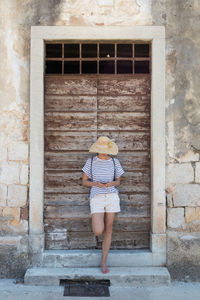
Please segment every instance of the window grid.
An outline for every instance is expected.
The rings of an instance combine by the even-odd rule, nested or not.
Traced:
[[[45,45],[45,75],[59,75],[87,75],[91,74],[102,75],[104,74],[109,75],[123,75],[121,73],[117,73],[117,61],[132,61],[132,74],[139,74],[141,73],[135,73],[135,66],[134,62],[137,61],[149,61],[149,72],[145,72],[147,74],[151,73],[151,45],[150,43],[138,42],[113,42],[109,41],[99,42],[89,41],[79,42],[79,57],[65,58],[64,55],[64,45],[69,44],[78,44],[76,40],[76,42],[70,41],[72,42],[58,41],[54,41],[52,42],[46,42]],[[46,45],[50,45],[48,44],[62,44],[62,53],[61,57],[46,57]],[[96,44],[97,46],[97,57],[93,57],[89,58],[82,57],[82,44]],[[117,57],[117,45],[120,44],[132,44],[132,57]],[[46,73],[46,62],[48,61],[61,61],[62,63],[62,73]],[[99,46],[101,44],[113,44],[114,46],[114,57],[100,57],[100,53]],[[97,72],[95,73],[82,73],[82,61],[96,61],[97,63]],[[99,62],[101,61],[114,61],[114,73],[100,73],[99,70]],[[71,62],[75,61],[79,61],[79,73],[64,73],[64,63],[65,61],[69,61]],[[134,45],[136,44],[145,45],[149,45],[149,56],[143,56],[135,57],[135,49]],[[123,73],[124,74],[128,74],[131,75],[131,73],[127,72],[129,73]]]

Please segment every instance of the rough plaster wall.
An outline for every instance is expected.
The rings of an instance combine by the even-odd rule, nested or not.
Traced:
[[[191,251],[197,251],[199,238],[197,236],[200,229],[199,194],[200,190],[200,164],[199,160],[200,142],[199,136],[200,130],[200,103],[199,99],[200,89],[198,76],[200,55],[199,21],[200,7],[199,0],[184,1],[180,0],[88,0],[41,0],[0,0],[0,7],[0,50],[2,58],[0,62],[0,69],[4,71],[0,73],[0,179],[0,232],[2,236],[10,236],[0,240],[0,257],[5,254],[6,247],[17,253],[27,253],[27,243],[24,239],[28,232],[28,205],[28,177],[29,155],[28,149],[29,141],[29,82],[30,42],[30,25],[77,25],[90,26],[131,25],[164,25],[166,29],[166,149],[166,161],[167,165],[166,176],[167,223],[168,229],[168,264],[176,264],[180,259],[194,264],[194,260],[188,260]],[[187,239],[182,238],[182,232],[186,235],[188,231],[196,234],[191,247]],[[21,261],[13,270],[25,268],[24,256]],[[182,247],[183,251],[176,251],[177,255],[173,255],[175,249]],[[187,247],[182,246],[185,240],[187,240]],[[5,268],[1,275],[8,274]],[[196,255],[196,259],[200,256]]]
[[[167,263],[171,272],[172,277],[186,280],[195,279],[199,280],[200,274],[200,267],[199,263],[200,255],[199,249],[200,239],[200,164],[199,160],[200,146],[200,87],[199,82],[200,42],[199,32],[200,24],[200,2],[196,0],[183,1],[179,0],[167,0],[165,1],[155,1],[152,10],[153,19],[157,25],[165,25],[166,29],[166,192],[167,214]]]

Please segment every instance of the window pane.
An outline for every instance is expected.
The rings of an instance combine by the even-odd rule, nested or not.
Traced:
[[[79,48],[79,44],[64,44],[64,57],[67,58],[76,58],[80,57]]]
[[[61,74],[62,72],[62,62],[60,61],[46,61],[46,74]]]
[[[118,44],[117,47],[117,57],[132,57],[132,44]]]
[[[99,64],[99,73],[104,74],[114,74],[115,72],[115,68],[114,61],[100,61]]]
[[[64,61],[64,73],[67,74],[79,74],[80,72],[80,65],[79,61]]]
[[[132,61],[119,60],[118,62],[117,60],[117,73],[120,74],[131,74],[133,73],[132,68]]]
[[[149,44],[135,44],[134,48],[135,50],[135,57],[149,57]]]
[[[82,44],[82,57],[85,58],[97,57],[97,44]]]
[[[46,57],[49,58],[58,57],[62,57],[62,44],[46,44]]]
[[[149,73],[149,61],[135,61],[135,73]]]
[[[99,56],[102,57],[114,57],[115,53],[115,49],[114,44],[100,44],[99,47]]]
[[[82,73],[97,73],[97,62],[95,61],[82,61]]]

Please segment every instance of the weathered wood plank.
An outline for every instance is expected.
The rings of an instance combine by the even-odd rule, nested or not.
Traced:
[[[49,250],[64,249],[82,249],[95,248],[96,244],[96,238],[93,233],[85,232],[68,232],[63,231],[59,232],[55,232],[47,233],[45,235],[45,249]]]
[[[92,156],[87,152],[47,152],[47,150],[44,154],[44,166],[45,170],[51,169],[62,170],[68,170],[81,171],[81,170],[85,163],[88,158]]]
[[[47,205],[63,205],[68,206],[77,205],[75,206],[82,205],[88,205],[89,201],[89,195],[87,194],[79,194],[55,193],[44,193],[44,204]]]
[[[129,96],[121,96],[123,95],[117,96],[105,96],[102,95],[98,96],[98,111],[118,111],[122,112],[125,111],[134,112],[134,111],[149,112],[150,110],[150,97],[151,96],[147,95],[141,97],[141,95]]]
[[[81,170],[85,163],[88,158],[91,157],[91,154],[87,152],[47,152],[47,150],[44,154],[44,164],[45,170],[55,169],[58,170],[68,170],[81,171]],[[144,169],[149,169],[150,167],[150,162],[149,153],[148,151],[142,152],[141,151],[133,152],[129,151],[131,152],[119,152],[118,156],[117,157],[120,161],[125,171],[133,171],[139,169],[139,170]]]
[[[150,78],[146,77],[142,77],[138,78],[134,77],[136,78],[113,79],[99,79],[98,86],[98,95],[130,95],[134,96],[139,94],[140,95],[145,95],[150,93]]]
[[[47,218],[44,219],[44,226],[45,232],[53,232],[60,231],[64,228],[68,231],[87,231],[92,232],[91,216],[87,218],[79,218],[81,217],[76,218],[72,217],[63,219]],[[150,217],[122,217],[121,215],[117,214],[116,214],[113,225],[113,231],[122,231],[145,232],[149,232],[150,230],[151,222]]]
[[[88,205],[90,200],[89,199],[89,194],[72,194],[62,193],[64,194],[58,193],[44,193],[44,203],[47,205],[64,205],[68,206],[77,205]],[[135,193],[137,194],[124,194],[122,193],[118,196],[120,196],[120,204],[123,205],[150,205],[150,193],[146,194],[142,193],[142,194]]]
[[[89,193],[89,188],[82,186],[82,172],[65,173],[61,172],[56,173],[55,171],[45,171],[44,181],[45,187],[44,192],[60,192],[65,193],[63,192],[72,193],[74,192],[79,193]],[[119,192],[138,192],[140,191],[145,192],[149,192],[150,184],[150,177],[149,170],[147,171],[143,170],[142,172],[137,171],[137,172],[125,172],[121,178],[121,184],[119,187]]]
[[[49,113],[45,113],[45,119],[44,126],[45,130],[71,130],[75,131],[79,130],[81,131],[86,130],[90,131],[91,130],[96,130],[97,124],[97,115],[95,112],[91,113],[78,113],[72,112],[74,113],[60,112],[47,112]]]
[[[150,122],[149,113],[145,112],[146,113],[140,112],[103,112],[99,112],[98,115],[98,130],[119,130],[148,131],[149,133],[150,127]]]
[[[45,94],[48,95],[48,94],[53,95],[51,94],[58,95],[66,94],[69,95],[96,95],[97,93],[97,80],[94,78],[87,79],[87,78],[67,79],[63,77],[55,78],[57,77],[46,77],[45,80]]]
[[[50,232],[62,231],[63,227],[64,228],[68,231],[83,231],[92,232],[91,216],[90,218],[90,216],[86,218],[82,218],[78,217],[79,218],[71,217],[62,219],[60,218],[45,218],[44,221],[44,228],[45,232],[52,233]]]
[[[88,151],[93,142],[95,142],[97,138],[97,133],[92,131],[90,132],[78,132],[72,131],[74,132],[46,132],[44,137],[45,141],[45,151],[54,150],[68,151],[75,150]],[[141,132],[129,132],[123,131],[125,132],[109,131],[98,131],[98,136],[102,135],[106,135],[111,138],[115,140],[119,148],[119,153],[124,150],[127,151],[136,151],[140,150],[144,151],[149,150],[150,144],[150,134]]]
[[[84,111],[88,112],[92,111],[96,111],[97,103],[97,97],[95,96],[89,95],[47,95],[49,94],[45,95],[45,112],[54,111],[54,112],[59,111],[64,111],[68,112],[73,111],[79,112],[77,111]]]
[[[150,234],[147,232],[118,232],[114,231],[112,235],[112,239],[110,249],[136,249],[149,248],[150,238]],[[98,241],[97,244],[97,248],[102,249],[102,245],[103,235],[97,237]]]
[[[121,151],[140,151],[138,150],[145,151],[149,151],[150,147],[150,131],[148,132],[128,132],[124,131],[120,132],[121,131],[105,130],[98,130],[98,137],[101,135],[105,135],[114,140],[117,144],[119,149],[119,153],[118,156],[120,155]]]
[[[46,132],[44,137],[45,141],[45,151],[55,150],[66,151],[71,151],[75,150],[75,151],[79,150],[86,151],[90,148],[91,144],[95,142],[97,138],[97,134],[96,131],[92,132],[86,131],[87,132],[82,132],[76,131],[78,132],[72,131],[74,132]]]
[[[72,205],[74,206],[57,206],[59,205],[52,206],[48,206],[44,205],[45,218],[63,218],[78,217],[82,218],[91,216],[90,215],[90,209],[89,205],[78,206]],[[150,206],[125,206],[121,205],[121,210],[118,214],[121,216],[128,217],[132,216],[132,217],[136,216],[147,217],[150,215]]]

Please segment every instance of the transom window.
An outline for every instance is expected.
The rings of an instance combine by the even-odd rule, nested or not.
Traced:
[[[45,74],[48,75],[87,74],[129,74],[150,73],[151,44],[145,43],[128,42],[124,43],[110,42],[83,42],[79,43],[59,42],[45,42]]]

